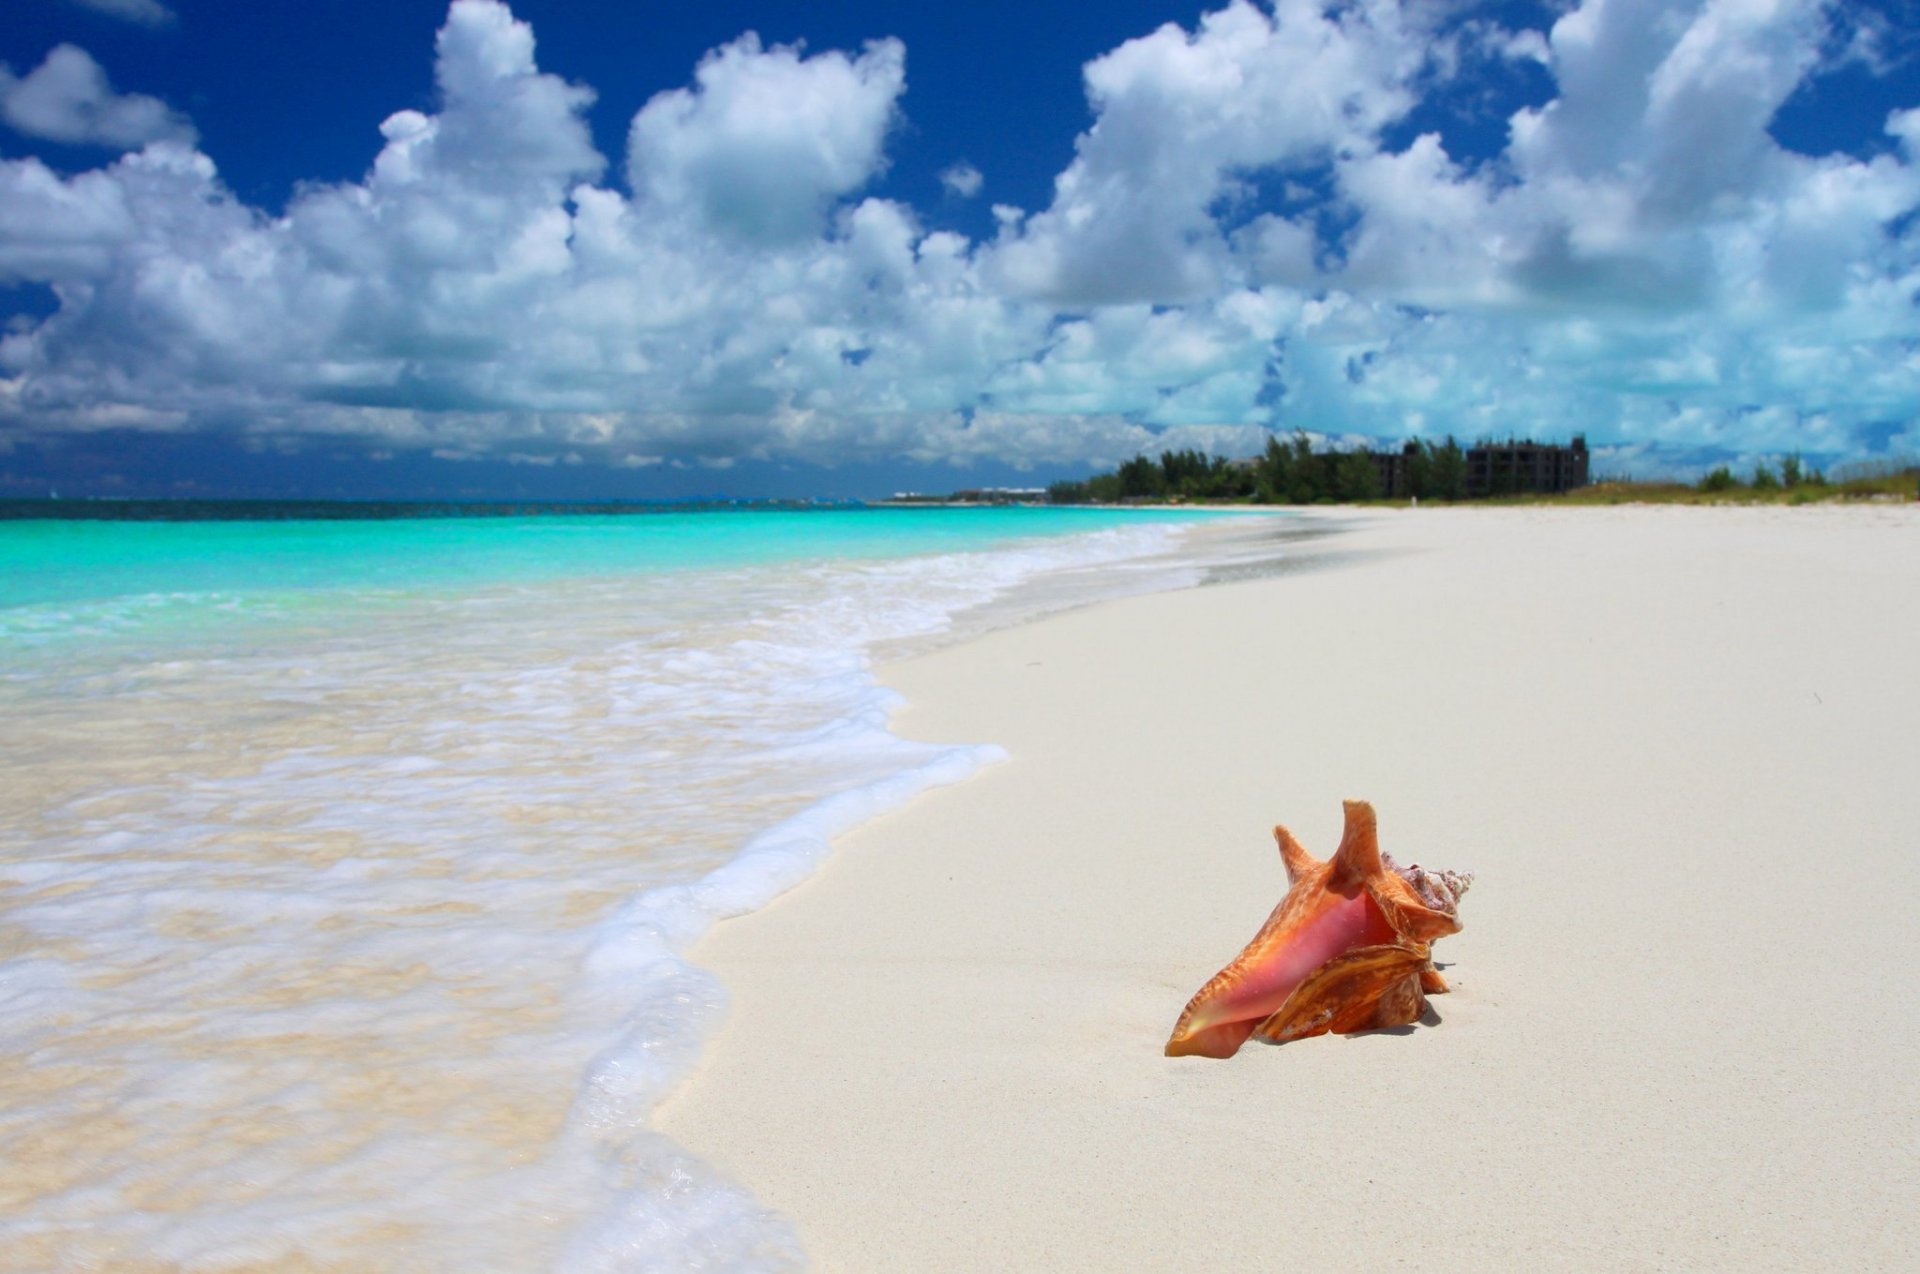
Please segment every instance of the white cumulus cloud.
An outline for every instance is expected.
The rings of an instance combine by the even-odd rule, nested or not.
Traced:
[[[1238,194],[1237,175],[1263,169],[1313,167],[1348,152],[1372,150],[1378,131],[1407,112],[1417,99],[1409,86],[1428,61],[1418,29],[1396,5],[1380,3],[1326,7],[1312,0],[1278,0],[1271,14],[1238,0],[1204,17],[1193,33],[1170,23],[1089,63],[1084,72],[1096,122],[1077,140],[1075,160],[1057,177],[1052,205],[1011,228],[996,247],[992,264],[996,279],[1011,290],[1069,306],[1121,302],[1179,302],[1214,294],[1238,281],[1239,269],[1219,224],[1217,204]]]
[[[147,95],[115,93],[104,70],[85,50],[63,43],[51,50],[41,64],[22,78],[0,63],[0,120],[26,136],[68,144],[96,145],[126,150],[159,140],[193,143],[197,135],[191,123],[158,99]]]
[[[943,187],[954,196],[970,200],[979,194],[984,184],[984,176],[978,168],[968,161],[961,160],[942,170],[939,175]]]
[[[709,55],[697,69],[695,87],[658,94],[634,117],[629,144],[629,170],[635,189],[659,208],[692,215],[709,227],[749,241],[777,244],[819,234],[824,213],[833,201],[864,186],[885,165],[884,142],[905,77],[905,47],[897,40],[874,41],[857,58],[833,51],[807,58],[797,47],[764,48],[751,32]]]
[[[175,13],[157,0],[68,0],[73,4],[121,19],[148,26],[162,26],[175,21]]]

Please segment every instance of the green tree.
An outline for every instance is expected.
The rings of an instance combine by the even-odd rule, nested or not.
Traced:
[[[1162,452],[1160,464],[1166,491],[1173,494],[1196,496],[1202,494],[1210,476],[1211,466],[1206,455],[1198,450],[1187,450]]]
[[[1256,484],[1253,466],[1244,462],[1235,462],[1222,457],[1215,457],[1209,481],[1211,498],[1240,500],[1252,498],[1255,494]]]
[[[1715,468],[1702,477],[1697,485],[1700,491],[1708,493],[1722,493],[1733,489],[1739,484],[1728,466],[1722,465]]]
[[[1435,497],[1450,500],[1465,499],[1468,467],[1465,453],[1453,436],[1449,435],[1439,447],[1428,444],[1430,494]]]
[[[1795,452],[1783,458],[1780,467],[1780,480],[1782,485],[1789,489],[1799,486],[1804,479],[1801,457]]]
[[[1161,466],[1145,455],[1138,455],[1119,466],[1118,475],[1123,498],[1136,499],[1164,499],[1167,493],[1166,477]]]
[[[1779,479],[1771,468],[1763,462],[1756,465],[1751,482],[1751,486],[1755,491],[1774,490],[1779,488],[1781,484]]]
[[[1307,504],[1333,499],[1330,464],[1331,455],[1315,455],[1304,429],[1296,432],[1288,444],[1292,463],[1292,479],[1288,491],[1289,501],[1298,504]]]
[[[1337,500],[1345,502],[1379,498],[1380,491],[1379,475],[1371,455],[1362,449],[1335,454],[1331,459],[1331,494]]]
[[[1416,499],[1434,496],[1434,444],[1424,439],[1411,444],[1405,453],[1405,476],[1406,494]]]
[[[1293,453],[1291,448],[1277,436],[1269,436],[1262,454],[1255,467],[1256,476],[1267,502],[1282,503],[1289,501],[1293,477]]]

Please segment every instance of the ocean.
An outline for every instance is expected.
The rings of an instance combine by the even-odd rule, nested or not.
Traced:
[[[1200,513],[1034,508],[664,508],[590,512],[257,507],[215,508],[187,521],[0,519],[0,1146],[0,1269],[781,1270],[805,1264],[789,1223],[648,1127],[650,1110],[690,1068],[725,1009],[725,990],[684,954],[715,920],[751,911],[806,877],[839,833],[887,807],[1000,759],[991,739],[928,745],[893,736],[876,662],[1100,596],[1194,585],[1210,571],[1273,555],[1269,520]]]

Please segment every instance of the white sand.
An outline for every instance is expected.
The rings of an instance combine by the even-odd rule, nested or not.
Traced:
[[[763,912],[721,926],[696,952],[732,989],[733,1011],[695,1078],[659,1112],[662,1128],[795,1220],[817,1270],[1584,1269],[1916,1269],[1920,1257],[1920,508],[1431,510],[1363,515],[1340,547],[1381,551],[1333,569],[1103,604],[892,667],[910,736],[1006,744],[1013,759],[852,834],[816,877]],[[1384,846],[1401,859],[1478,871],[1460,933],[1435,948],[1457,991],[1433,1001],[1439,1025],[1244,1049],[1230,1061],[1162,1057],[1162,1043],[1185,999],[1250,937],[1284,888],[1268,827],[1286,821],[1316,853],[1331,851],[1344,796],[1376,802]]]

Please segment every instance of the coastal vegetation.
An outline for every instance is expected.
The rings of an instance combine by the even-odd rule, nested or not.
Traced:
[[[1306,434],[1297,432],[1291,439],[1270,438],[1262,455],[1249,459],[1231,460],[1189,449],[1163,452],[1158,461],[1140,454],[1112,471],[1081,481],[1056,482],[1047,489],[1053,503],[1101,503],[1175,501],[1232,501],[1263,504],[1351,503],[1379,499],[1383,496],[1378,468],[1368,451],[1314,450]],[[1451,436],[1443,442],[1420,441],[1407,453],[1408,494],[1419,498],[1464,499],[1468,477],[1466,453]]]
[[[1107,474],[1096,474],[1083,482],[1057,482],[1046,489],[1046,497],[1058,505],[1107,505],[1163,501],[1234,501],[1256,505],[1350,505],[1386,496],[1379,463],[1371,451],[1316,451],[1304,431],[1287,438],[1269,437],[1264,453],[1251,459],[1231,460],[1194,451],[1164,451],[1158,460],[1140,454]],[[1454,501],[1469,496],[1467,452],[1452,436],[1440,441],[1412,441],[1400,454],[1400,497]]]
[[[1392,503],[1411,499],[1504,504],[1745,503],[1802,503],[1836,500],[1920,498],[1920,458],[1899,456],[1835,465],[1829,473],[1811,466],[1795,453],[1739,473],[1729,465],[1716,466],[1697,481],[1637,480],[1624,474],[1561,492],[1494,491],[1480,496],[1468,493],[1468,452],[1451,436],[1439,442],[1420,440],[1405,449],[1404,490]],[[1304,432],[1287,439],[1270,438],[1262,455],[1232,460],[1190,449],[1163,452],[1157,460],[1144,454],[1085,480],[1055,482],[1047,488],[1048,501],[1058,504],[1183,503],[1309,504],[1383,502],[1380,473],[1371,453],[1360,450],[1314,450]]]
[[[1550,498],[1555,502],[1577,504],[1669,503],[1709,504],[1728,503],[1767,503],[1796,505],[1817,502],[1875,499],[1920,500],[1920,459],[1899,456],[1835,465],[1829,473],[1807,466],[1798,455],[1789,455],[1773,466],[1762,462],[1743,475],[1728,465],[1716,466],[1694,483],[1638,481],[1625,477],[1603,481],[1564,496]]]

